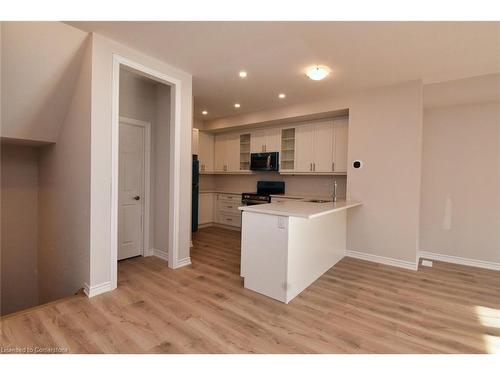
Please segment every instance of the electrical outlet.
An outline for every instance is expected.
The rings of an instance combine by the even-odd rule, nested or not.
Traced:
[[[421,265],[422,263],[422,266],[428,267],[432,267],[433,265],[433,261],[429,260],[427,260],[423,259]]]

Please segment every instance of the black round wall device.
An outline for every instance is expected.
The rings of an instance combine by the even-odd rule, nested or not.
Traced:
[[[353,168],[357,169],[361,168],[363,164],[362,161],[359,160],[355,160],[353,163]]]

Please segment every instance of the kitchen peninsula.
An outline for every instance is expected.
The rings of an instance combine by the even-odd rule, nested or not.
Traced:
[[[286,201],[274,203],[240,207],[242,215],[241,258],[241,275],[244,279],[244,287],[283,302],[288,303],[324,273],[344,257],[346,246],[346,226],[347,210],[361,205],[361,202],[348,201],[329,202],[306,200]]]

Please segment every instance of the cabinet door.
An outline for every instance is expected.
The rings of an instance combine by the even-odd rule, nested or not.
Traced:
[[[239,164],[240,154],[240,143],[239,134],[228,134],[226,140],[226,164],[227,168],[226,168],[228,172],[238,172],[240,163]]]
[[[266,134],[265,151],[268,152],[279,152],[280,148],[280,133],[281,129],[277,128],[267,129]]]
[[[313,142],[314,130],[313,126],[308,125],[306,126],[301,126],[296,128],[295,152],[296,158],[296,165],[295,172],[312,172],[313,154]]]
[[[334,172],[343,173],[347,173],[347,161],[348,139],[348,119],[338,119],[334,120],[334,153],[333,151]]]
[[[194,155],[198,155],[199,151],[199,130],[195,128],[193,128],[192,131],[192,154]]]
[[[211,134],[206,132],[200,131],[199,134],[198,153],[200,165],[200,172],[214,172],[214,136]]]
[[[333,172],[333,121],[326,121],[324,122],[316,123],[314,126],[314,142],[313,140],[314,148],[313,172],[320,173],[329,172]]]
[[[260,129],[251,132],[251,152],[254,153],[260,153],[265,151],[266,132],[264,129]]]
[[[198,220],[199,224],[205,224],[214,222],[214,193],[201,193],[199,196],[199,218]]]
[[[226,163],[226,152],[227,136],[222,134],[215,136],[214,149],[214,167],[216,172],[224,172],[226,168],[225,169]]]

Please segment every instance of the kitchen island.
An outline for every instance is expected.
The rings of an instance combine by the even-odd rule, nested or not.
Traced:
[[[344,257],[346,246],[346,226],[347,210],[361,205],[361,202],[345,201],[318,203],[305,200],[299,200],[240,207],[242,215],[241,258],[241,275],[244,279],[244,287],[283,302],[288,303],[324,273]]]

